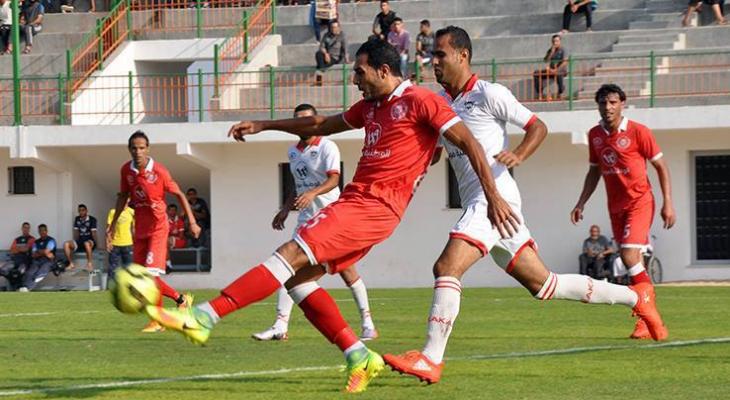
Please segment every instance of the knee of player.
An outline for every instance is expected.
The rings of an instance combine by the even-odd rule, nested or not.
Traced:
[[[309,258],[302,248],[292,239],[279,247],[276,251],[291,267],[295,271],[300,269],[310,264]]]

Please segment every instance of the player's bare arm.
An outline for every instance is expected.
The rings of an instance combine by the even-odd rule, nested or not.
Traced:
[[[591,165],[585,178],[583,188],[578,201],[571,213],[571,222],[574,224],[578,224],[583,218],[583,210],[585,205],[595,190],[601,177],[601,173],[598,166]]]
[[[657,172],[663,197],[663,205],[661,211],[661,216],[664,222],[663,225],[664,229],[670,229],[676,223],[676,214],[673,206],[670,175],[669,169],[663,157],[651,162]]]
[[[111,243],[114,238],[116,224],[122,212],[126,206],[129,198],[130,194],[129,192],[120,192],[117,194],[117,198],[115,206],[115,211],[110,224],[107,227],[106,235],[107,237],[107,243]]]
[[[501,196],[498,191],[483,149],[463,122],[459,122],[454,125],[444,132],[444,137],[461,150],[468,157],[472,167],[479,178],[486,197],[488,202],[488,217],[492,223],[498,230],[503,238],[512,237],[517,230],[521,222],[518,217],[507,203]]]
[[[534,153],[544,140],[546,137],[548,132],[546,124],[538,118],[528,127],[521,143],[512,151],[506,150],[501,152],[494,156],[495,160],[505,165],[509,168],[517,167]]]
[[[327,179],[320,185],[298,196],[297,197],[294,203],[295,207],[300,210],[305,208],[309,206],[316,196],[327,193],[339,185],[340,173],[333,173],[328,175]]]
[[[201,227],[197,223],[195,216],[190,206],[184,193],[178,188],[178,189],[171,193],[176,197],[181,205],[186,216],[189,222],[190,230],[194,238],[198,238],[201,232]]]
[[[228,137],[232,137],[237,141],[245,141],[245,136],[256,134],[265,130],[275,130],[287,132],[295,135],[314,136],[325,136],[353,129],[344,122],[344,120],[341,114],[331,116],[327,116],[317,115],[305,117],[277,120],[249,121],[243,121],[236,124],[231,127],[228,133]]]

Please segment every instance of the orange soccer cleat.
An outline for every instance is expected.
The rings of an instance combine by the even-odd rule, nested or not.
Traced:
[[[647,328],[651,337],[656,341],[665,340],[668,336],[668,331],[664,324],[656,307],[654,288],[650,283],[640,283],[630,286],[630,289],[637,293],[638,297],[637,304],[633,307],[633,312],[643,321]],[[640,329],[641,321],[636,326],[635,331],[632,337],[636,334],[640,334],[643,332],[635,332]]]
[[[634,330],[630,336],[631,339],[652,339],[652,337],[648,327],[646,323],[643,319],[639,318],[635,326]]]
[[[409,351],[402,355],[385,354],[383,357],[384,361],[394,370],[403,373],[415,376],[421,381],[425,381],[429,384],[436,384],[440,379],[444,364],[443,362],[439,364],[435,364],[419,351]]]

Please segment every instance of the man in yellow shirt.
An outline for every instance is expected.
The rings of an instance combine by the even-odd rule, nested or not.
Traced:
[[[133,241],[132,234],[134,219],[134,210],[127,204],[121,214],[115,227],[115,230],[112,241],[107,240],[106,247],[109,254],[109,269],[108,273],[109,279],[113,279],[115,269],[121,265],[124,266],[129,265],[132,261],[132,249]],[[114,207],[108,212],[107,225],[111,224],[115,211]]]

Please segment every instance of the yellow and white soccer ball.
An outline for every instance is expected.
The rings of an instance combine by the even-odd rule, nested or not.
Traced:
[[[153,275],[148,272],[146,268],[138,264],[130,264],[129,266],[117,269],[115,273],[114,278],[109,285],[112,303],[118,310],[124,313],[131,314],[139,313],[148,305],[154,305],[159,301],[161,294]]]

